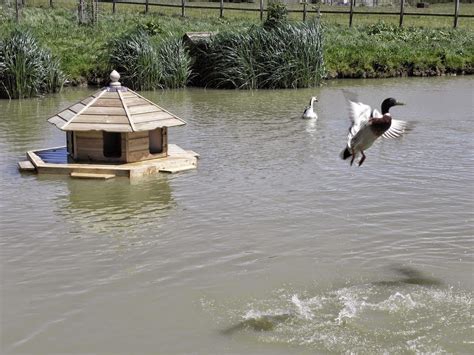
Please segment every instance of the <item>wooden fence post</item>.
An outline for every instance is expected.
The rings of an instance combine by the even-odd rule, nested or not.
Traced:
[[[145,13],[148,13],[149,9],[149,0],[146,0],[145,5]]]
[[[405,4],[404,0],[400,0],[400,15],[399,26],[402,27],[403,25],[404,9],[404,2]]]
[[[185,17],[185,0],[182,0],[182,15],[180,16]]]
[[[307,21],[306,20],[307,12],[307,0],[304,0],[303,5],[303,22]]]
[[[83,18],[83,0],[79,0],[78,3],[78,23],[80,24],[84,23],[82,22]]]
[[[117,13],[116,12],[116,0],[113,0],[113,4],[112,9],[113,14]]]
[[[89,0],[87,3],[87,16],[88,24],[90,24],[94,25],[95,23],[96,14],[95,13],[96,8],[95,7],[95,1],[97,0]]]
[[[220,0],[220,18],[224,17],[223,16],[224,8],[224,1],[222,0]]]
[[[98,24],[99,14],[99,0],[95,0],[96,2],[95,20],[95,24]]]
[[[459,9],[460,3],[459,5],[459,0],[455,0],[455,5],[454,22],[454,28],[457,28],[458,24]]]
[[[349,21],[349,26],[352,27],[353,17],[353,6],[355,5],[355,1],[357,0],[350,0],[350,11],[349,18],[350,16]]]
[[[89,10],[87,16],[88,14],[88,18],[89,24],[95,25],[96,12],[95,10],[96,10],[95,6],[96,2],[95,1],[97,0],[90,0],[88,3],[89,8],[87,9]]]
[[[263,21],[263,0],[260,0],[260,20]]]

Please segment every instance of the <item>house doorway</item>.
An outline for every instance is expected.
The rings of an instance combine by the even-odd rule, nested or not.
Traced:
[[[111,158],[117,158],[121,157],[122,152],[121,141],[121,133],[111,132],[103,132],[103,153],[104,157]]]
[[[151,131],[149,131],[149,150],[150,154],[158,154],[163,152],[163,142],[162,131],[161,127]]]

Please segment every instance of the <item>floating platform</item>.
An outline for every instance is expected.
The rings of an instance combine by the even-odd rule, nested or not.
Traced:
[[[39,174],[59,174],[68,175],[74,178],[99,179],[109,179],[118,176],[133,178],[156,174],[160,172],[173,173],[197,168],[198,154],[190,150],[185,150],[174,144],[168,144],[168,157],[145,160],[139,162],[118,164],[77,162],[70,162],[66,147],[58,147],[32,151],[27,152],[28,161],[19,162],[19,169],[23,171],[35,171]]]

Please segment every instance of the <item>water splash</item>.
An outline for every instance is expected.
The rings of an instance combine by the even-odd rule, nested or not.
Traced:
[[[226,334],[242,331],[254,332],[257,340],[264,343],[298,345],[320,352],[405,352],[410,351],[435,353],[442,352],[469,352],[469,344],[465,339],[470,339],[471,329],[465,324],[470,324],[472,297],[468,292],[444,288],[438,288],[407,284],[382,285],[375,283],[350,286],[311,295],[307,291],[279,290],[269,299],[252,301],[243,309],[228,310],[230,319],[241,318]]]
[[[299,315],[301,315],[304,319],[309,320],[313,319],[314,316],[310,308],[310,304],[307,302],[302,302],[299,298],[297,294],[295,294],[291,297],[291,301],[296,307]]]
[[[346,293],[346,289],[343,289],[342,292],[337,292],[339,301],[343,303],[343,307],[338,314],[337,318],[335,320],[336,324],[340,325],[345,324],[345,320],[348,319],[354,318],[366,305],[365,301],[360,301],[355,297],[348,293]]]
[[[390,295],[390,297],[384,301],[381,302],[375,305],[378,309],[382,310],[386,310],[392,313],[397,312],[403,309],[411,310],[420,305],[414,301],[409,293],[405,294],[405,295],[399,292],[395,292],[397,293]]]

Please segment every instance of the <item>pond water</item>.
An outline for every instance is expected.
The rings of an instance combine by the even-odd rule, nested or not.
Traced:
[[[201,154],[198,170],[131,181],[121,178],[105,181],[72,180],[61,176],[19,174],[16,164],[28,150],[64,145],[65,135],[45,120],[54,113],[93,92],[88,89],[65,89],[61,94],[24,101],[0,101],[1,223],[1,353],[111,353],[210,354],[243,353],[261,354],[425,352],[474,353],[472,314],[473,278],[473,212],[474,182],[473,77],[446,78],[334,81],[318,89],[250,92],[191,89],[143,93],[148,98],[188,121],[188,125],[170,129],[169,141]],[[360,100],[376,106],[389,95],[407,103],[392,109],[394,117],[416,122],[413,131],[400,140],[387,140],[370,147],[363,167],[351,166],[337,156],[345,145],[349,123],[342,88],[358,93]],[[313,93],[319,97],[317,122],[298,118]]]

